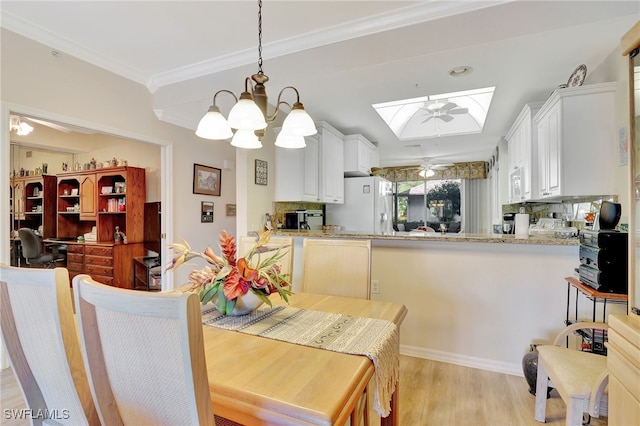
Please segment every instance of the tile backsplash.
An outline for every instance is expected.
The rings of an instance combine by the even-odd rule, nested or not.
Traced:
[[[293,212],[297,210],[324,210],[324,203],[298,202],[274,202],[273,205],[275,219],[276,223],[285,224],[285,213],[289,212]]]

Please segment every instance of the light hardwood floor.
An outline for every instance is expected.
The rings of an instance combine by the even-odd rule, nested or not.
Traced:
[[[400,401],[400,411],[399,424],[403,426],[475,426],[542,425],[533,419],[534,405],[534,397],[528,391],[528,385],[523,377],[508,375],[405,356],[401,356]],[[0,372],[2,417],[0,424],[8,426],[26,426],[30,422],[7,419],[6,410],[24,408],[24,401],[10,368]],[[565,405],[556,392],[552,391],[547,407],[547,425],[565,425]],[[607,419],[602,417],[591,421],[591,426],[603,426],[607,424]],[[371,425],[377,424],[375,414],[371,408]],[[368,406],[373,407],[372,400]]]

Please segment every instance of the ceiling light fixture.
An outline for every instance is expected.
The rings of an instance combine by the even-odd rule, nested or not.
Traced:
[[[468,75],[473,72],[473,68],[469,66],[459,66],[453,68],[449,70],[448,74],[453,77],[460,77]]]
[[[213,98],[213,103],[198,124],[196,135],[202,138],[219,140],[232,138],[231,145],[241,148],[250,149],[262,148],[261,140],[265,133],[266,127],[275,120],[282,104],[287,105],[291,110],[285,119],[274,145],[285,148],[301,148],[305,146],[304,137],[316,134],[317,130],[313,121],[306,112],[301,102],[298,90],[292,86],[284,87],[279,93],[273,114],[269,115],[267,111],[267,96],[264,84],[270,79],[262,70],[262,0],[258,0],[258,73],[245,78],[245,89],[238,99],[232,91],[222,89],[216,92]],[[236,101],[226,120],[216,105],[216,96],[221,93],[227,93],[232,95]],[[281,99],[285,89],[291,89],[295,92],[296,100],[292,106]]]
[[[21,136],[25,136],[30,134],[34,129],[31,125],[21,120],[21,117],[11,115],[10,118],[10,130],[15,130],[17,135]]]
[[[435,171],[430,168],[431,167],[427,167],[422,169],[418,173],[420,177],[425,178],[431,177],[435,175]]]

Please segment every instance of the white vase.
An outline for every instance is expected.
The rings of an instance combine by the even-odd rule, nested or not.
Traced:
[[[239,316],[247,314],[253,311],[259,307],[264,303],[261,299],[250,290],[245,294],[237,297],[235,307],[232,312],[227,315],[234,316]]]

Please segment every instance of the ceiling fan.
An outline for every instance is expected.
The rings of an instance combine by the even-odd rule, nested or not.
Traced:
[[[422,177],[430,177],[435,175],[435,171],[444,170],[454,165],[454,163],[448,162],[435,162],[433,158],[424,157],[422,164],[419,166],[419,170],[418,174]]]
[[[421,108],[422,110],[426,111],[428,115],[426,119],[421,123],[425,123],[434,118],[439,118],[445,122],[449,122],[455,118],[451,115],[464,114],[468,113],[468,108],[462,108],[455,103],[445,100],[437,100],[430,103]]]

